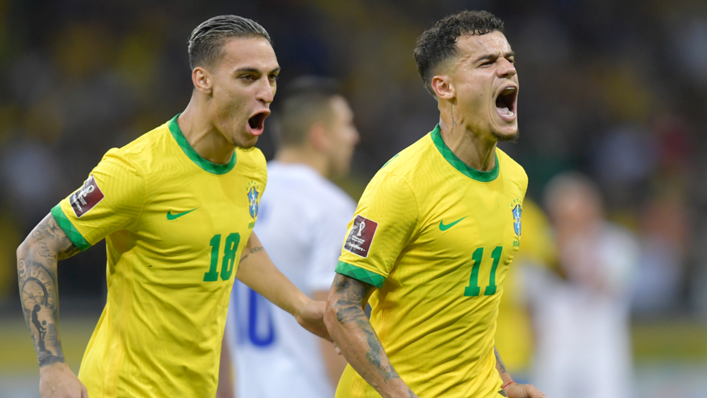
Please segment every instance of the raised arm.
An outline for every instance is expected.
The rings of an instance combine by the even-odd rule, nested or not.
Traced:
[[[242,282],[279,307],[293,315],[301,326],[316,335],[329,340],[331,339],[323,322],[325,303],[320,301],[313,301],[305,295],[284,275],[275,266],[260,242],[255,233],[252,233],[242,254],[236,276]]]
[[[546,398],[545,395],[532,385],[526,384],[518,384],[513,381],[510,375],[506,370],[505,366],[502,361],[498,351],[494,346],[494,351],[496,359],[496,368],[502,380],[504,389],[498,394],[512,398]]]
[[[333,339],[351,366],[373,387],[385,398],[395,397],[404,398],[417,397],[400,377],[391,364],[376,333],[370,323],[363,310],[363,300],[374,286],[343,275],[337,274],[329,294],[325,316],[325,322]]]
[[[20,296],[24,316],[32,337],[40,368],[40,393],[43,398],[56,397],[79,398],[88,397],[86,389],[73,372],[66,365],[61,344],[59,329],[59,303],[57,277],[57,262],[78,253],[79,249],[75,247],[57,224],[51,214],[48,214],[32,231],[17,250],[17,265]]]

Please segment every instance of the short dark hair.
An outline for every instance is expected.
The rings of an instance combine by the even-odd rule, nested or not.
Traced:
[[[466,35],[483,35],[495,31],[503,32],[504,24],[502,20],[487,11],[463,11],[444,18],[436,22],[434,26],[424,31],[417,40],[414,55],[419,73],[424,83],[425,88],[435,97],[435,94],[431,86],[431,80],[437,67],[442,63],[457,54],[458,50],[456,44],[459,37]]]
[[[272,46],[272,41],[267,31],[258,23],[250,19],[234,15],[219,15],[211,18],[201,23],[193,30],[188,41],[188,50],[190,66],[192,70],[198,66],[208,66],[213,65],[214,61],[220,56],[222,47],[226,39],[239,37],[243,38],[262,37],[266,39]]]
[[[329,122],[332,115],[332,108],[331,101],[333,97],[341,95],[338,82],[332,78],[316,76],[302,76],[294,80],[282,90],[283,99],[279,104],[280,112],[280,128],[279,137],[281,146],[294,146],[303,144],[312,125],[317,122]]]

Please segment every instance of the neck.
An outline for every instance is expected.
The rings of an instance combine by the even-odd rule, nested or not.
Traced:
[[[280,162],[291,164],[303,164],[311,167],[324,177],[328,177],[329,173],[328,163],[326,157],[320,153],[306,146],[302,146],[300,147],[282,147],[276,154],[275,159]]]
[[[451,104],[448,111],[441,112],[440,123],[440,133],[445,143],[456,156],[467,165],[479,171],[491,171],[495,166],[495,152],[497,141],[481,135],[465,127],[467,125],[461,115],[452,113],[456,111]]]
[[[235,145],[228,141],[208,117],[209,112],[207,103],[193,95],[187,107],[177,120],[179,126],[183,134],[191,146],[200,156],[209,161],[216,164],[227,164],[230,160],[234,153]]]

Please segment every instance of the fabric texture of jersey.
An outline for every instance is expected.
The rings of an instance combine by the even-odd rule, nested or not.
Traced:
[[[495,368],[494,341],[495,325],[505,274],[520,244],[522,203],[527,187],[527,177],[522,167],[497,148],[494,170],[481,172],[468,167],[446,146],[438,128],[398,154],[379,171],[366,188],[352,221],[336,272],[378,287],[367,300],[372,308],[370,320],[394,368],[419,397],[468,397],[483,398],[500,397],[501,380]],[[336,397],[381,397],[348,365],[337,388]]]
[[[538,269],[551,269],[556,262],[557,255],[550,224],[540,207],[531,200],[527,199],[523,202],[522,223],[524,235],[523,243],[515,257],[513,264],[508,270],[504,283],[504,293],[499,305],[499,312],[495,337],[496,346],[507,370],[517,381],[529,376],[533,358],[534,336],[529,307],[527,285],[527,273],[530,267]]]
[[[355,202],[339,188],[308,166],[271,161],[268,165],[268,193],[262,198],[259,219],[255,231],[276,266],[302,291],[308,296],[317,291],[328,291],[335,276],[335,270],[347,224],[355,210]],[[227,330],[237,375],[237,396],[243,398],[331,398],[334,394],[320,350],[321,340],[301,327],[291,315],[275,306],[243,284],[236,280],[233,290]]]
[[[110,149],[91,173],[85,186],[51,210],[55,219],[77,248],[85,249],[105,238],[107,250],[107,303],[84,354],[79,375],[91,398],[126,397],[183,397],[214,396],[216,392],[220,351],[232,284],[236,274],[240,255],[249,238],[257,216],[259,199],[265,187],[267,175],[265,159],[258,149],[237,149],[228,164],[214,164],[202,158],[190,145],[182,133],[175,118],[119,149]],[[91,201],[98,190],[103,197],[96,204]]]

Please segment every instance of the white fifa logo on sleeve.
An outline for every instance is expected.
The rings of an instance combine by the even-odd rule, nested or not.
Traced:
[[[361,223],[359,225],[359,230],[357,234],[357,237],[360,237],[362,233],[362,232],[366,225],[365,221],[361,221]]]

